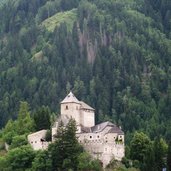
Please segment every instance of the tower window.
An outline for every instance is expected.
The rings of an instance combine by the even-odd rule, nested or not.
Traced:
[[[66,106],[66,110],[68,110],[68,106]]]

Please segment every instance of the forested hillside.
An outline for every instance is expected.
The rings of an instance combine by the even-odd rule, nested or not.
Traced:
[[[126,134],[126,138],[129,142],[130,134],[136,130],[140,130],[145,132],[153,139],[158,135],[162,135],[167,141],[171,136],[171,0],[64,0],[0,0],[0,111],[0,127],[2,128],[10,118],[16,119],[20,101],[28,101],[31,112],[43,105],[48,106],[55,113],[59,113],[59,103],[71,89],[78,98],[85,101],[96,109],[96,122],[110,120],[117,124],[121,125]]]

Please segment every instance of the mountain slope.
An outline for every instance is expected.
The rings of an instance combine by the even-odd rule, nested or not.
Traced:
[[[70,89],[81,99],[92,105],[96,110],[97,122],[104,120],[111,120],[122,126],[128,135],[136,130],[142,130],[146,132],[153,138],[159,133],[169,139],[171,132],[171,56],[171,43],[170,18],[171,4],[169,0],[160,0],[157,6],[154,0],[147,1],[127,0],[100,0],[80,1],[72,0],[68,2],[59,0],[50,1],[46,0],[42,1],[37,0],[29,1],[24,0],[19,2],[14,9],[11,2],[6,6],[2,6],[0,13],[0,22],[1,26],[0,31],[0,83],[1,87],[0,96],[0,126],[3,126],[9,118],[16,118],[19,101],[24,100],[28,101],[32,110],[37,107],[43,105],[47,105],[55,112],[59,111],[59,103],[61,100]]]

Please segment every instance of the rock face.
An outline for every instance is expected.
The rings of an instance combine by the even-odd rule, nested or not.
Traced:
[[[57,120],[52,128],[52,141],[54,141],[54,135],[56,134],[58,127],[58,122],[62,121],[66,126],[68,122],[70,118],[71,118],[75,119],[77,126],[77,134],[78,140],[83,146],[94,158],[98,158],[102,162],[104,167],[113,159],[119,160],[120,161],[124,156],[125,151],[124,140],[124,132],[114,124],[110,122],[104,122],[100,124],[96,125],[95,124],[95,110],[84,102],[77,99],[71,91],[64,99],[61,103],[61,114],[59,118]],[[43,130],[29,135],[28,138],[29,142],[35,150],[42,149],[46,149],[48,145],[48,144],[44,139],[46,134],[46,130]]]

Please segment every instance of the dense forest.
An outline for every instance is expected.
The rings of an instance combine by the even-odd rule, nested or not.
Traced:
[[[126,135],[126,142],[129,146],[136,130],[144,132],[149,139],[154,140],[159,137],[169,143],[171,135],[171,0],[29,0],[0,0],[0,128],[3,128],[10,119],[14,120],[18,118],[18,112],[20,101],[26,101],[29,105],[31,116],[42,106],[47,106],[52,112],[58,115],[59,111],[59,103],[71,89],[79,99],[83,100],[96,109],[96,123],[107,120],[109,120],[121,126]]]

